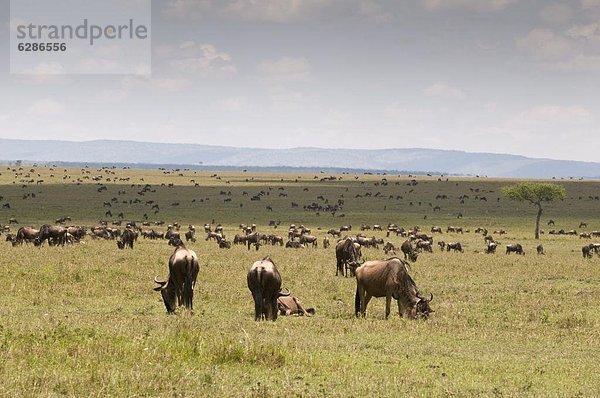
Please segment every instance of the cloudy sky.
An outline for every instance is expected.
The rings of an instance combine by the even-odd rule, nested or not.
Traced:
[[[600,161],[600,0],[541,1],[535,0],[169,0],[152,2],[152,74],[148,76],[106,75],[11,75],[8,55],[0,65],[0,138],[56,139],[75,140],[108,139],[277,148],[304,146],[358,148],[433,148],[520,154],[529,156],[594,161]],[[0,51],[9,55],[9,0],[0,0]]]

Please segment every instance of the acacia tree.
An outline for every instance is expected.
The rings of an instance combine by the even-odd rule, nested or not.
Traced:
[[[537,214],[535,230],[535,239],[539,239],[539,227],[541,216],[543,212],[542,203],[551,202],[558,199],[564,200],[566,193],[565,188],[561,185],[545,183],[520,183],[511,186],[503,187],[502,192],[506,197],[512,200],[523,201],[528,202],[537,207]]]

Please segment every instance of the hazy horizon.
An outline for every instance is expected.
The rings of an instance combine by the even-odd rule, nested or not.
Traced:
[[[61,66],[44,62],[36,69],[37,75],[10,75],[8,58],[0,67],[0,138],[87,141],[103,139],[273,149],[298,147],[365,149],[416,148],[525,156],[535,158],[594,162],[597,158],[600,100],[597,90],[600,67],[600,0],[547,1],[537,0],[417,0],[402,2],[387,0],[152,0],[152,74],[147,76],[105,75],[55,75]],[[0,49],[9,54],[9,0],[0,0]],[[99,47],[106,57],[119,55],[113,47]]]

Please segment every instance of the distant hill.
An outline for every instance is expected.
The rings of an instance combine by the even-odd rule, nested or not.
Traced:
[[[395,172],[404,171],[439,172],[449,174],[474,175],[486,175],[490,177],[535,178],[568,177],[598,178],[600,174],[600,163],[529,158],[524,156],[429,149],[388,149],[374,150],[306,148],[272,149],[243,148],[186,144],[168,144],[125,141],[98,140],[85,142],[0,139],[0,159],[8,161],[62,162],[81,163],[136,164],[157,165],[161,164],[239,167],[259,167],[273,170],[294,168],[371,170]]]

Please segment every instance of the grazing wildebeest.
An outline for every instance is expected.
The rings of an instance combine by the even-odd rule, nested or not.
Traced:
[[[260,245],[260,241],[263,235],[258,232],[254,232],[246,236],[246,241],[248,251],[253,244],[255,247],[257,251]]]
[[[346,226],[341,226],[339,230],[341,232],[347,232],[352,230],[352,226],[350,225],[344,225]]]
[[[446,244],[446,249],[449,253],[450,250],[452,250],[455,252],[459,252],[463,253],[464,251],[460,242],[451,242]]]
[[[538,256],[539,255],[545,255],[544,249],[542,244],[539,244],[536,248]]]
[[[8,224],[19,224],[19,223],[16,218],[12,217],[10,217],[8,222],[10,223]]]
[[[261,261],[256,261],[249,270],[247,276],[247,284],[249,289],[252,294],[255,306],[255,320],[258,321],[263,319],[275,321],[278,313],[277,300],[280,296],[289,296],[289,292],[285,294],[281,292],[281,276],[271,258],[267,256]]]
[[[373,225],[373,231],[382,231],[382,226],[378,224],[374,224],[376,225]]]
[[[591,252],[593,247],[593,244],[588,244],[590,245],[584,245],[582,248],[583,259],[584,258],[591,258],[592,256]]]
[[[433,298],[433,294],[427,299],[421,296],[408,270],[408,263],[398,258],[391,258],[387,260],[367,261],[355,270],[357,285],[355,297],[355,316],[366,316],[366,308],[372,297],[386,297],[386,306],[385,319],[389,318],[392,297],[397,300],[399,315],[411,319],[428,317],[432,310],[429,305]]]
[[[233,243],[235,244],[239,244],[244,245],[246,244],[246,237],[245,235],[237,234],[234,237]]]
[[[431,242],[427,240],[417,240],[416,243],[416,250],[419,251],[425,251],[431,253],[433,253],[433,247]]]
[[[486,247],[485,252],[487,254],[494,254],[498,245],[497,243],[493,242],[489,242]]]
[[[232,243],[224,239],[222,239],[218,244],[219,248],[224,249],[230,249],[232,245],[230,244]]]
[[[329,234],[333,236],[334,237],[339,237],[341,236],[341,232],[337,230],[333,229],[329,229],[331,230],[328,230],[327,234]]]
[[[316,236],[308,235],[302,235],[301,237],[300,235],[299,241],[302,245],[306,246],[307,244],[311,244],[313,248],[317,248],[318,246],[318,239]]]
[[[547,223],[548,226],[552,225],[553,226],[555,225],[555,221],[551,219],[551,221],[550,219]]]
[[[579,234],[579,238],[582,239],[591,239],[592,237],[593,236],[589,233],[583,233],[583,232]]]
[[[188,231],[184,233],[186,241],[189,241],[196,242],[195,233],[195,231],[193,230],[188,230]]]
[[[356,248],[352,239],[348,238],[339,241],[336,245],[336,276],[340,274],[347,277],[349,265],[357,263],[360,257],[359,253]]]
[[[512,252],[523,255],[525,255],[525,253],[521,245],[522,244],[515,243],[517,244],[511,244],[506,246],[506,254],[510,254]]]
[[[396,253],[396,247],[390,242],[386,242],[386,243],[383,248],[383,250],[386,255],[390,254],[395,255]]]
[[[16,239],[12,242],[15,243],[22,244],[23,242],[30,243],[34,243],[34,242],[38,236],[39,232],[39,230],[32,227],[21,227],[17,232],[15,238]]]
[[[587,223],[583,222],[580,222],[579,228],[587,228]]]
[[[65,236],[68,230],[62,226],[43,225],[40,229],[37,240],[41,246],[46,240],[50,246],[61,245],[65,245]]]
[[[117,241],[117,246],[119,249],[123,249],[128,246],[133,250],[133,246],[136,236],[134,231],[128,228],[126,228],[123,232],[119,241]]]
[[[279,296],[277,300],[277,304],[280,315],[285,316],[295,315],[300,316],[311,316],[315,315],[316,311],[314,308],[310,308],[306,309],[302,304],[299,299],[295,297],[290,295],[291,296]]]
[[[434,226],[431,228],[431,232],[434,233],[443,233],[442,228],[438,226]]]
[[[408,259],[413,262],[417,261],[418,254],[414,247],[413,247],[411,242],[410,240],[406,240],[406,241],[402,243],[401,248],[400,248],[404,255],[404,259]]]
[[[161,281],[156,278],[154,280],[159,286],[153,289],[156,291],[160,291],[166,308],[168,313],[174,313],[176,306],[176,299],[178,306],[184,305],[189,310],[193,310],[193,290],[195,286],[198,273],[200,269],[197,256],[195,252],[186,248],[182,244],[175,249],[168,262],[169,274],[167,281]]]

